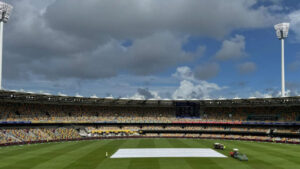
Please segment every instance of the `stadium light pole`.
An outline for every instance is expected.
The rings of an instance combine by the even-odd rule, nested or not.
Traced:
[[[285,76],[284,59],[284,39],[288,37],[288,32],[290,24],[288,23],[279,23],[281,24],[276,24],[274,27],[276,31],[277,38],[280,40],[281,40],[281,79],[282,77],[281,83],[282,87],[281,94],[282,97],[285,97]]]
[[[4,2],[1,2],[0,0],[0,90],[2,90],[2,57],[3,41],[3,28],[4,22],[5,24],[8,20],[11,12],[13,8],[11,5]]]

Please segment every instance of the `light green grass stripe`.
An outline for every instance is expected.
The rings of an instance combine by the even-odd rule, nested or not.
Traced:
[[[254,145],[261,147],[260,146],[265,148],[266,149],[274,151],[278,151],[280,153],[286,154],[284,153],[288,150],[290,153],[297,154],[299,157],[300,155],[300,146],[298,145],[285,144],[275,143],[265,143],[259,142]],[[249,145],[253,144],[253,142],[242,142],[245,144]]]
[[[61,155],[51,159],[43,163],[38,165],[31,169],[57,169],[62,168],[76,161],[83,156],[94,150],[96,147],[101,146],[106,142],[104,141],[81,141],[84,142],[88,142],[90,143],[84,146],[81,146],[72,150]]]
[[[47,148],[51,146],[55,146],[59,144],[60,143],[44,143],[42,144],[36,144],[12,146],[8,146],[0,150],[0,161],[6,158],[20,154],[26,155],[28,153],[41,150],[45,148]]]
[[[130,161],[129,159],[119,158],[118,159],[112,158],[108,158],[98,165],[96,169],[125,169],[129,167]],[[140,139],[128,139],[125,143],[121,144],[117,147],[111,152],[109,152],[109,154],[110,156],[114,154],[115,152],[116,151],[121,148],[136,148],[138,146],[139,140]]]
[[[14,149],[10,152],[6,152],[6,153],[0,155],[0,167],[11,164],[11,163],[20,161],[26,159],[30,158],[33,156],[40,154],[41,152],[45,152],[50,151],[53,149],[58,149],[64,146],[62,143],[49,143],[45,144],[26,145],[23,149],[17,149],[19,150]],[[68,142],[68,144],[73,144],[75,143]]]
[[[217,163],[210,158],[184,158],[187,163],[190,167],[194,169],[203,168],[211,168],[213,166],[214,169],[223,169],[222,165],[219,165],[217,161]],[[170,144],[174,146],[174,147],[187,148],[194,148],[194,144],[191,145],[184,143],[189,140],[187,139],[169,139]],[[201,164],[202,166],[202,167],[198,165]],[[201,144],[200,142],[197,144]],[[200,146],[203,147],[203,145]]]
[[[185,143],[190,145],[192,147],[197,147],[212,148],[213,150],[213,144],[217,142],[224,144],[226,147],[226,149],[224,150],[215,150],[222,154],[226,155],[229,158],[210,158],[211,161],[220,167],[227,169],[227,168],[234,169],[251,169],[252,167],[248,165],[248,162],[242,162],[235,159],[229,156],[229,152],[231,151],[233,147],[230,147],[233,145],[227,144],[228,143],[224,140],[214,140],[196,139],[192,139],[190,140],[186,140]],[[210,165],[205,165],[205,167],[209,168],[209,167],[213,168],[214,165]],[[199,146],[197,145],[198,143],[199,145]]]
[[[297,167],[296,168],[300,166],[299,156],[294,154],[290,151],[286,152],[285,151],[284,149],[278,150],[270,148],[272,147],[261,145],[263,144],[255,144],[247,142],[242,142],[241,144],[248,148],[248,150],[255,151],[255,153],[259,155],[263,154],[264,157],[261,157],[265,160],[277,166],[275,167],[287,168],[285,167],[293,168]]]
[[[15,169],[48,169],[52,168],[59,169],[63,168],[82,169],[132,169],[204,169],[209,168],[216,169],[220,168],[229,169],[292,169],[300,168],[300,162],[299,158],[300,146],[296,145],[278,144],[243,141],[215,140],[189,139],[163,139],[139,139],[117,140],[84,141],[78,142],[71,142],[29,145],[6,147],[0,150],[0,168]],[[225,159],[221,158],[152,158],[130,159],[112,159],[104,157],[106,150],[110,155],[119,148],[173,148],[212,148],[214,142],[219,142],[225,144],[227,148],[225,151],[217,150],[223,154],[228,155],[232,148],[239,148],[241,152],[246,154],[249,158],[249,162],[241,162],[230,157]]]
[[[161,169],[192,169],[183,158],[159,158],[159,163],[161,167]],[[155,144],[157,148],[178,148],[173,146],[169,143],[168,139],[155,139]]]
[[[43,147],[41,146],[45,144],[45,143],[43,144],[32,144],[18,145],[8,146],[0,147],[0,155],[3,154],[10,152],[17,151],[19,151],[27,148],[28,150],[29,146],[31,148],[38,146]]]
[[[245,162],[241,162],[237,160],[232,158],[229,156],[229,152],[231,149],[225,142],[224,144],[226,145],[227,149],[225,150],[215,150],[222,154],[223,154],[229,158],[210,158],[211,161],[217,165],[222,168],[239,169],[247,169],[252,168]],[[186,140],[185,143],[188,144],[193,147],[197,147],[212,148],[213,150],[213,144],[216,142],[223,143],[222,140],[214,140],[196,139],[192,139],[190,140]],[[213,168],[214,165],[208,164],[210,165],[205,165],[206,168]],[[196,145],[199,144],[199,146]]]
[[[130,159],[130,163],[128,167],[128,169],[160,169],[160,166],[157,158],[133,158],[135,159]],[[137,147],[140,148],[155,148],[154,139],[140,139],[138,144]]]
[[[101,163],[108,158],[105,157],[105,152],[112,152],[120,145],[125,142],[127,141],[125,140],[105,140],[106,143],[102,145],[95,148],[94,150],[83,156],[77,160],[63,168],[64,169],[94,169]]]
[[[62,143],[62,144],[56,146],[55,148],[47,149],[45,151],[41,151],[37,153],[33,154],[27,158],[26,159],[22,158],[19,161],[12,163],[11,164],[0,168],[1,169],[8,169],[6,168],[13,169],[21,169],[19,168],[25,169],[29,169],[34,167],[47,161],[51,160],[51,159],[66,153],[72,151],[77,148],[83,146],[90,144],[91,143],[85,142],[72,142],[74,143],[66,144]]]
[[[253,168],[273,169],[281,169],[285,167],[278,166],[277,161],[277,160],[274,156],[270,155],[267,155],[266,150],[262,149],[261,150],[263,153],[258,152],[256,147],[249,146],[242,141],[238,141],[234,142],[228,142],[224,143],[227,144],[231,151],[232,148],[237,148],[241,151],[240,152],[244,153],[248,156],[249,160],[250,161],[243,163],[246,164]],[[255,145],[258,143],[254,142],[252,143]]]

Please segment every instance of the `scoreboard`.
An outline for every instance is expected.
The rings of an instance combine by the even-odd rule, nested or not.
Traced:
[[[199,103],[191,102],[190,102],[186,101],[188,102],[175,102],[176,112],[176,116],[179,117],[190,117],[199,118],[200,116],[200,105]]]

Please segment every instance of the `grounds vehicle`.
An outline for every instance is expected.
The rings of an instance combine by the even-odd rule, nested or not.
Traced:
[[[214,148],[217,149],[224,150],[225,148],[226,147],[222,144],[218,143],[214,143]]]
[[[241,161],[248,161],[248,157],[246,155],[239,152],[238,149],[234,149],[232,150],[234,151],[230,152],[230,156],[237,159]]]

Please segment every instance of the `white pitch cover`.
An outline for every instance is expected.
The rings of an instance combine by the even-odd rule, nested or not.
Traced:
[[[228,157],[216,151],[209,148],[135,148],[133,149],[120,149],[109,158],[148,158],[169,157],[213,157],[222,158],[226,158]]]

